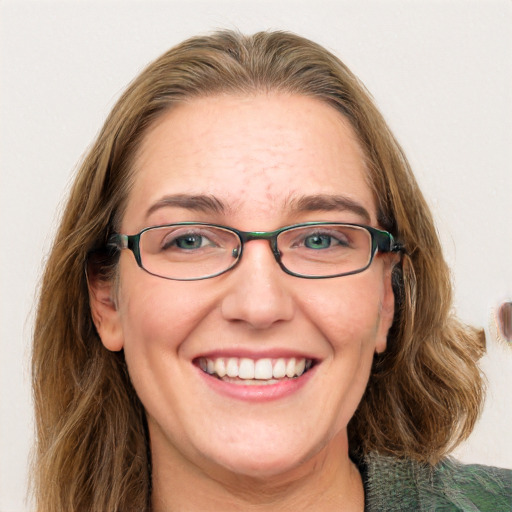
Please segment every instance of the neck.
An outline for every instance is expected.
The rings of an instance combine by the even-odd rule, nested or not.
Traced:
[[[227,512],[245,510],[253,512],[297,512],[313,510],[331,511],[362,512],[364,508],[364,494],[361,476],[357,468],[349,458],[346,434],[342,433],[336,437],[322,450],[312,458],[284,474],[276,475],[266,478],[241,475],[212,464],[195,464],[175,451],[162,458],[161,453],[152,453],[153,465],[153,481],[152,512],[196,510],[203,510]]]

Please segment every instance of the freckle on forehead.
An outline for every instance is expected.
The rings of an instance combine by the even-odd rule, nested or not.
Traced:
[[[265,190],[266,194],[265,193],[268,205],[273,205],[275,202],[275,198],[272,192],[273,190],[271,183],[268,183]]]

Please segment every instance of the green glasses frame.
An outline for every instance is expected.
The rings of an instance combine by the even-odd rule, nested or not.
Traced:
[[[371,265],[376,253],[403,252],[404,246],[396,240],[392,234],[387,231],[365,225],[349,223],[325,222],[307,222],[287,226],[271,231],[243,231],[221,225],[198,222],[182,222],[148,227],[133,235],[115,233],[110,236],[107,243],[107,247],[119,250],[128,249],[132,251],[139,267],[150,274],[164,279],[188,281],[212,278],[227,272],[235,267],[241,261],[244,245],[252,240],[267,240],[278,264],[285,273],[296,277],[310,279],[324,279],[356,274],[364,271]],[[140,247],[140,238],[147,231],[159,228],[172,227],[180,227],[183,226],[202,226],[222,229],[236,235],[240,241],[240,250],[233,250],[234,262],[229,267],[211,275],[191,278],[178,278],[168,277],[153,273],[143,266]],[[348,272],[331,275],[305,275],[291,271],[283,264],[278,246],[278,237],[282,233],[296,228],[322,226],[322,225],[354,227],[368,231],[371,238],[371,250],[368,262],[364,267]]]

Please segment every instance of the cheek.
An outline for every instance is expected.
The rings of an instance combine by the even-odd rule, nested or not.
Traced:
[[[328,287],[321,292],[308,294],[304,309],[307,315],[317,326],[335,349],[338,348],[349,347],[357,350],[369,346],[373,352],[374,345],[381,321],[381,313],[383,292],[384,288],[382,280],[374,279],[368,270],[367,273],[344,277],[328,283]]]
[[[196,283],[170,281],[139,272],[137,276],[130,275],[139,270],[135,269],[132,273],[126,272],[122,277],[119,293],[119,309],[123,329],[125,345],[125,352],[150,352],[155,349],[165,347],[175,352],[179,350],[181,344],[187,337],[190,332],[207,313],[210,304],[206,299],[206,295],[196,290]]]
[[[161,279],[150,275],[130,275],[128,272],[122,275],[119,292],[119,308],[124,338],[124,352],[130,378],[139,398],[148,412],[152,414],[159,410],[174,411],[180,399],[175,395],[172,382],[185,382],[186,377],[183,373],[187,342],[192,332],[211,309],[212,301],[207,299],[208,294],[202,293],[194,283],[183,283]],[[179,423],[179,417],[171,415],[173,421]]]
[[[378,274],[373,276],[371,271],[366,274],[362,274],[340,278],[326,293],[310,294],[307,305],[309,320],[313,321],[329,345],[329,355],[326,360],[325,385],[332,390],[338,390],[325,397],[322,409],[336,411],[335,428],[345,428],[357,407],[367,385],[375,353],[380,336],[382,319],[381,313],[384,288],[382,279],[377,279]]]

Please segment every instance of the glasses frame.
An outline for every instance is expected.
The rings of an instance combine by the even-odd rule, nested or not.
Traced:
[[[243,253],[244,245],[253,240],[267,240],[274,256],[281,269],[286,273],[295,277],[307,279],[325,279],[357,274],[366,270],[371,264],[377,252],[384,253],[392,252],[396,253],[404,251],[404,247],[390,232],[361,224],[337,222],[329,222],[316,221],[290,225],[271,231],[242,231],[234,228],[216,224],[200,222],[183,222],[146,227],[136,234],[132,235],[114,233],[108,238],[107,247],[119,250],[128,249],[132,251],[139,267],[146,272],[160,278],[179,281],[194,281],[212,278],[223,274],[231,270],[240,263]],[[182,226],[192,226],[190,225],[205,226],[224,229],[236,235],[240,241],[240,250],[233,255],[237,259],[227,268],[214,274],[193,278],[176,278],[163,276],[150,271],[143,266],[140,248],[140,237],[147,231],[160,228]],[[279,235],[284,232],[298,228],[324,225],[343,226],[360,228],[369,232],[371,239],[371,252],[369,260],[365,267],[353,271],[330,275],[304,275],[291,271],[283,264],[277,242]]]

